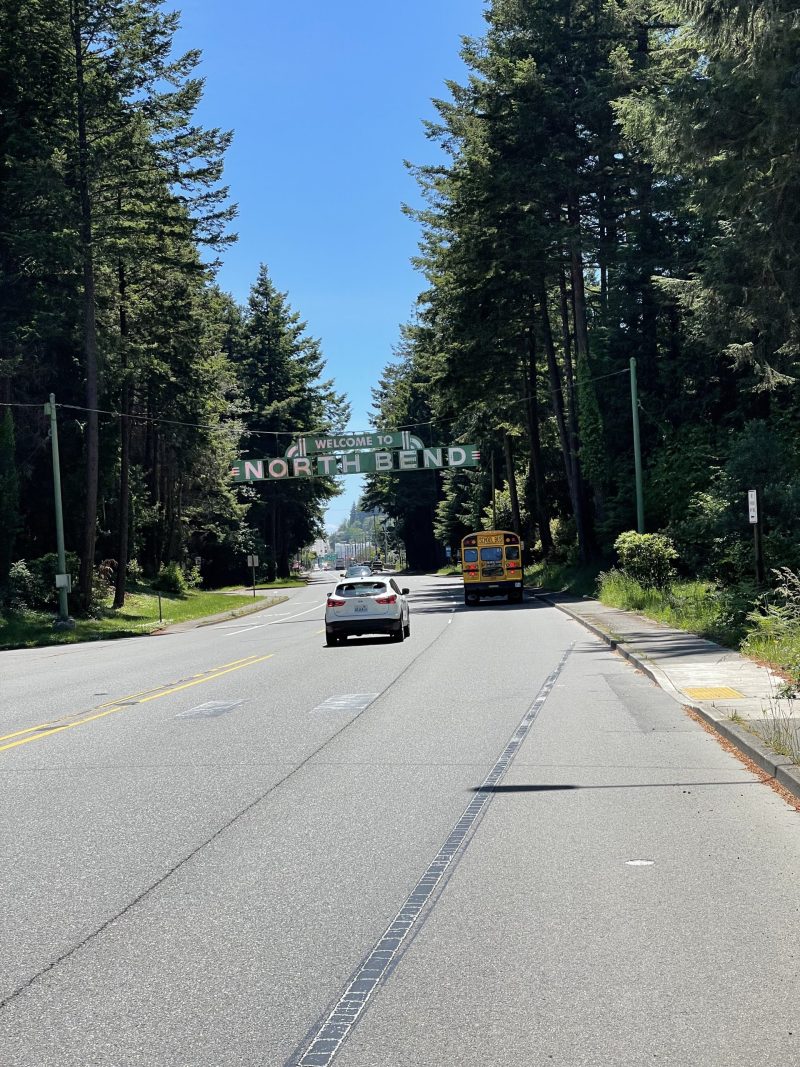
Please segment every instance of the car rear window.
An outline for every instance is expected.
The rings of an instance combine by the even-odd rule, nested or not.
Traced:
[[[386,592],[387,587],[385,582],[359,582],[357,583],[345,583],[338,586],[336,590],[336,595],[344,598],[348,598],[362,596],[373,596],[380,595]]]

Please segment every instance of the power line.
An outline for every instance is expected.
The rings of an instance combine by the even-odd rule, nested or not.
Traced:
[[[91,408],[84,406],[57,402],[55,407],[65,410],[106,415],[120,419],[129,419],[138,423],[156,425],[164,425],[213,431],[229,428],[235,428],[235,417],[228,422],[220,422],[211,424],[172,419],[134,413],[125,413],[110,409]],[[295,439],[300,436],[327,435],[339,436],[360,434],[364,431],[333,430],[329,427],[307,428],[292,430],[266,430],[252,429],[244,425],[240,429],[243,436],[265,436],[284,437]],[[461,415],[445,419],[432,419],[414,423],[408,422],[396,427],[397,431],[443,426],[459,421]],[[0,407],[43,410],[45,404],[0,401]],[[604,379],[629,373],[628,368],[593,377],[576,384],[587,384]],[[536,398],[530,394],[503,402],[510,406],[525,403]],[[242,412],[241,416],[253,415],[253,412]],[[556,389],[551,389],[550,393],[555,393]]]

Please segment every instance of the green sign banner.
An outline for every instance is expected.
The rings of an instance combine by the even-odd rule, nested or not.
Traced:
[[[358,452],[269,458],[250,460],[241,459],[232,464],[230,472],[233,482],[246,482],[354,474],[404,472],[402,471],[450,468],[476,468],[481,455],[473,445],[451,445],[439,447],[393,451]]]
[[[324,453],[340,453],[346,450],[359,449],[370,449],[375,450],[398,449],[407,450],[421,446],[421,442],[408,431],[387,432],[369,431],[362,433],[351,433],[308,435],[299,438],[293,448],[286,454],[302,456]]]

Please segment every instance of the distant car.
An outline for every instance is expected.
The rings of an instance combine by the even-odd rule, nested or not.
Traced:
[[[372,561],[370,565],[373,572],[382,572],[384,567],[383,563],[381,559],[376,558]]]
[[[372,569],[366,565],[353,565],[355,566],[348,567],[346,571],[339,576],[346,578],[367,577],[372,574]]]
[[[410,614],[407,596],[410,591],[406,588],[400,588],[392,578],[361,577],[340,582],[327,600],[325,615],[326,645],[332,646],[344,641],[349,636],[381,633],[388,634],[392,640],[400,642],[410,635]]]

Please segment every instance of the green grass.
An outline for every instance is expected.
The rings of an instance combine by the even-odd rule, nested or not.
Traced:
[[[675,583],[669,592],[652,589],[645,589],[621,572],[614,570],[605,573],[600,583],[598,599],[608,606],[639,612],[674,627],[707,636],[720,634],[720,605],[714,596],[715,588],[711,583],[697,581]],[[728,643],[735,647],[741,639],[741,633],[730,632]]]
[[[800,619],[790,616],[783,619],[760,615],[749,620],[750,627],[741,645],[741,651],[746,655],[761,662],[777,667],[787,682],[786,692],[800,693]]]
[[[608,606],[637,612],[673,627],[697,634],[777,668],[788,679],[800,680],[800,625],[764,625],[747,618],[754,608],[753,601],[735,590],[722,589],[709,582],[693,581],[675,582],[669,591],[647,590],[619,571],[612,570],[603,574],[597,599]]]
[[[525,585],[534,586],[552,592],[568,592],[578,596],[597,596],[597,579],[601,568],[600,564],[583,565],[542,561],[525,569]]]
[[[277,579],[272,582],[268,582],[257,578],[256,583],[256,591],[269,591],[276,589],[302,587],[308,585],[307,579],[295,578]],[[218,592],[237,592],[244,589],[252,590],[252,584],[245,585],[240,584],[222,587]]]
[[[161,594],[163,622],[159,621],[158,595],[140,586],[135,592],[128,594],[124,608],[116,610],[106,606],[100,619],[77,619],[75,629],[67,631],[53,631],[52,626],[53,617],[50,613],[27,612],[23,615],[0,616],[0,649],[27,647],[56,644],[68,644],[92,640],[136,636],[150,633],[164,626],[226,612],[247,613],[255,604],[259,607],[279,602],[287,598],[260,598],[254,601],[252,595],[227,595],[219,591],[188,590],[185,595]]]

